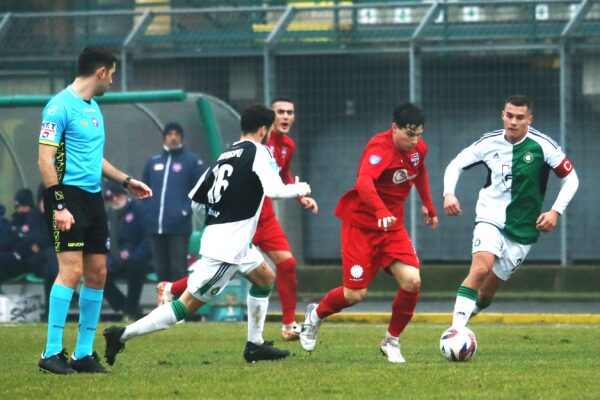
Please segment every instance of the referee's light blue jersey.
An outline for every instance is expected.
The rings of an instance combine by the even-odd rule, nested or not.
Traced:
[[[95,193],[101,190],[101,183],[103,152],[105,137],[103,117],[97,103],[93,99],[88,102],[82,99],[70,85],[50,100],[43,111],[41,129],[39,140],[40,144],[58,147],[55,160],[59,183],[75,186],[88,192]]]

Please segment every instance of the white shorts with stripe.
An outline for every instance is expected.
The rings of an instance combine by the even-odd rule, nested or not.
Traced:
[[[493,253],[496,257],[494,264],[493,271],[496,276],[506,282],[510,277],[522,264],[530,250],[532,246],[518,243],[510,239],[503,234],[498,227],[488,223],[476,223],[473,234],[472,254],[483,251]]]
[[[240,264],[231,264],[208,257],[204,257],[194,263],[190,269],[193,269],[193,273],[189,277],[187,289],[194,297],[206,303],[223,291],[237,272],[243,275],[247,275],[259,266],[264,260],[262,254],[253,245],[248,254]]]

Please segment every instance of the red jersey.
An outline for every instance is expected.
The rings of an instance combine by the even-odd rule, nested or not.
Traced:
[[[267,145],[273,154],[279,168],[279,173],[283,183],[288,184],[294,183],[294,179],[291,174],[290,170],[291,160],[295,151],[295,143],[287,134],[278,134],[272,131]]]
[[[295,151],[295,143],[288,135],[271,132],[271,134],[267,145],[273,154],[279,169],[279,173],[282,180],[285,184],[295,183],[290,171],[291,160]],[[265,196],[263,207],[259,218],[259,222],[271,216],[274,216],[274,212],[271,199]]]
[[[343,195],[337,205],[335,215],[351,225],[366,229],[381,230],[377,225],[377,220],[383,216],[392,215],[398,219],[397,223],[387,230],[395,230],[402,229],[404,220],[404,203],[413,185],[416,185],[424,206],[428,209],[430,216],[436,215],[431,196],[427,171],[424,162],[427,151],[427,144],[421,139],[411,151],[404,151],[397,149],[392,140],[392,128],[373,136],[366,146],[360,160],[357,181],[353,189]]]

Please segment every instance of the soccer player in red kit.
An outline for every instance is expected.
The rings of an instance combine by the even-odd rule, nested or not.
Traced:
[[[421,139],[425,118],[421,109],[410,103],[404,103],[394,110],[391,128],[372,137],[361,156],[357,179],[353,189],[343,194],[334,212],[342,221],[341,243],[342,247],[343,285],[332,290],[317,304],[308,305],[299,340],[304,350],[313,351],[316,344],[317,334],[323,319],[361,301],[366,295],[368,286],[380,268],[394,277],[399,287],[392,304],[391,319],[384,338],[380,345],[381,352],[393,363],[405,363],[400,351],[399,336],[411,319],[417,302],[420,286],[419,261],[410,238],[403,224],[404,216],[404,202],[415,184],[422,201],[422,212],[426,223],[436,230],[438,222],[431,196],[427,171],[424,162],[428,145]]]
[[[300,329],[295,320],[295,313],[297,301],[296,292],[296,262],[291,251],[286,235],[276,218],[271,199],[266,196],[260,215],[256,232],[252,242],[261,249],[276,266],[276,275],[277,287],[282,309],[282,322],[281,335],[284,340],[298,340]],[[284,97],[278,97],[273,100],[271,106],[276,116],[272,131],[267,145],[273,154],[279,168],[282,180],[285,184],[294,183],[294,179],[290,171],[291,160],[295,151],[295,143],[288,135],[295,120],[295,108],[294,103],[291,99]],[[169,301],[174,297],[179,297],[187,287],[187,277],[173,283],[161,282],[157,285],[159,304]],[[318,206],[315,200],[309,197],[299,197],[298,200],[303,207],[310,210],[315,214],[318,212]]]

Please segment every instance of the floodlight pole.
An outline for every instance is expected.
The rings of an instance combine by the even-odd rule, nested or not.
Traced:
[[[263,97],[265,105],[269,105],[274,95],[276,88],[276,74],[275,57],[273,47],[278,41],[280,36],[286,30],[293,18],[294,10],[292,6],[287,6],[277,23],[265,41],[263,51]]]
[[[561,34],[560,55],[560,133],[560,143],[563,151],[566,155],[567,149],[567,140],[568,136],[571,131],[572,109],[572,58],[569,46],[569,38],[576,28],[584,19],[594,3],[589,0],[583,0],[576,12],[570,20],[565,26]],[[568,244],[568,220],[567,213],[562,214],[560,226],[560,260],[562,267],[566,267],[569,261]]]
[[[421,103],[421,55],[417,44],[413,40],[410,45],[409,58],[409,97],[411,102],[417,104]],[[410,234],[414,247],[418,249],[417,222],[418,209],[417,200],[417,195],[415,190],[411,190],[409,199],[410,209]]]
[[[563,42],[560,48],[560,112],[560,142],[563,152],[567,152],[567,136],[570,129],[570,120],[572,116],[571,110],[572,92],[572,69],[571,56],[567,44]],[[567,214],[563,213],[560,223],[560,252],[561,266],[566,268],[568,261],[568,245]]]
[[[409,98],[412,103],[420,104],[422,101],[422,85],[421,76],[422,70],[421,53],[418,42],[425,28],[434,21],[437,16],[439,7],[439,2],[435,1],[430,7],[418,25],[413,33],[409,53]],[[417,223],[418,213],[417,196],[416,191],[412,190],[409,197],[410,211],[410,236],[413,242],[414,247],[418,249]]]
[[[10,26],[10,19],[12,14],[9,12],[10,13],[5,13],[0,21],[0,41],[2,41]]]
[[[121,52],[121,91],[128,91],[128,76],[129,72],[128,61],[128,50],[130,46],[136,42],[150,24],[155,15],[150,10],[146,10],[141,17],[133,27],[123,42]]]

